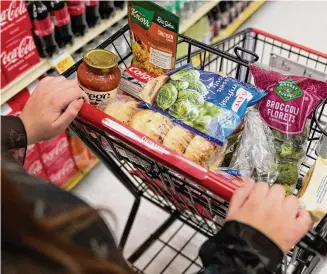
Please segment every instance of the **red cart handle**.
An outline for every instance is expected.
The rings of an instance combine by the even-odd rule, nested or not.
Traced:
[[[227,201],[229,201],[234,191],[243,184],[235,179],[231,183],[221,175],[216,174],[192,162],[181,155],[167,148],[147,137],[135,130],[124,125],[107,114],[86,103],[84,103],[78,117],[96,127],[115,137],[156,161],[181,174],[192,180],[209,191]]]

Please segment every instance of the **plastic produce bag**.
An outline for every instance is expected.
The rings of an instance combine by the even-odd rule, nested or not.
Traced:
[[[186,129],[219,145],[223,145],[227,139],[235,130],[240,124],[248,107],[254,105],[264,97],[267,93],[263,90],[229,77],[224,77],[215,73],[198,70],[194,68],[189,64],[185,65],[166,74],[150,81],[141,93],[141,97],[147,104],[148,108],[156,111],[168,117]]]
[[[136,101],[130,97],[122,95],[119,95],[114,98],[110,99],[109,104],[105,111],[107,113],[114,118],[126,125],[142,133],[146,136],[176,152],[184,155],[188,159],[204,167],[208,167],[214,163],[219,166],[223,159],[227,142],[224,146],[222,146],[215,144],[200,136],[195,134],[179,125],[175,124],[167,117],[158,112],[146,108],[142,108],[139,102]]]
[[[279,173],[276,183],[287,185],[292,185],[296,183],[299,175],[299,168],[303,158],[307,146],[308,130],[308,121],[318,104],[327,97],[327,82],[317,80],[301,76],[287,75],[263,66],[264,65],[251,65],[250,69],[257,87],[268,90],[268,95],[261,102],[259,109],[261,116],[268,125],[273,131],[276,154],[276,168]]]
[[[274,183],[278,174],[275,168],[275,160],[274,137],[270,129],[261,117],[258,111],[253,108],[246,113],[244,120],[244,127],[241,139],[239,145],[234,153],[230,164],[230,168],[239,170],[241,175],[245,177],[250,177],[254,176],[258,181],[266,181],[270,184]]]

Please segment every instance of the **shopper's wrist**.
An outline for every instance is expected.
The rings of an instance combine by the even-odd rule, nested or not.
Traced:
[[[37,134],[34,129],[33,124],[30,123],[28,117],[24,117],[26,116],[22,113],[19,117],[23,124],[25,129],[25,131],[27,138],[27,145],[30,145],[35,143],[38,142],[37,138]]]

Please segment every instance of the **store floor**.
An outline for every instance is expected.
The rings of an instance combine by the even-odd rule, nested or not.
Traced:
[[[295,1],[293,2],[268,2],[241,28],[250,27],[256,27],[312,48],[319,50],[323,52],[327,52],[327,21],[326,16],[327,2],[317,2],[311,1],[305,2]],[[117,238],[119,240],[133,202],[132,196],[116,178],[107,170],[103,164],[99,164],[74,190],[75,195],[76,194],[94,206],[109,209],[115,214],[117,220],[113,220],[108,216],[104,216],[112,228]],[[168,216],[160,209],[146,201],[142,201],[141,208],[138,213],[136,223],[133,228],[124,253],[127,256],[155,230]],[[183,227],[172,240],[173,248],[180,249],[184,247],[183,252],[187,253],[187,257],[196,258],[198,248],[205,239],[204,237],[198,234],[193,235],[194,231],[191,229]],[[144,273],[163,273],[163,268],[174,256],[172,249],[162,244],[156,244],[142,259],[136,262],[140,268],[144,267],[156,252],[159,248],[164,248],[159,257],[157,257],[154,264],[149,266]],[[183,254],[178,254],[178,258],[166,269],[164,273],[181,273],[187,268],[188,262]],[[163,237],[168,237],[179,224],[175,224],[171,229],[167,231]],[[185,273],[194,273],[198,267],[194,266],[188,269]],[[327,273],[327,264],[322,270],[314,272],[320,274]],[[188,238],[193,238],[184,246]]]

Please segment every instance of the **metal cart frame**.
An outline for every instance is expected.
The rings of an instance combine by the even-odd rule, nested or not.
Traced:
[[[194,264],[199,270],[201,266],[197,257],[191,258],[183,253],[183,248],[177,249],[171,246],[169,240],[162,240],[161,236],[177,219],[183,224],[173,234],[178,233],[182,226],[187,225],[206,237],[212,236],[222,227],[228,206],[228,202],[234,190],[239,186],[236,181],[232,184],[223,177],[213,173],[193,163],[128,127],[89,105],[84,104],[78,118],[69,126],[77,135],[97,156],[131,193],[135,199],[120,241],[119,248],[124,249],[143,198],[158,206],[170,215],[157,230],[152,233],[147,239],[127,260],[133,265],[151,246],[156,241],[162,242],[163,247],[168,246],[175,252],[174,256],[161,271],[162,274],[178,255],[189,261],[189,266],[184,269],[183,273],[187,273]],[[265,62],[265,54],[278,51],[279,54],[298,61],[304,57],[306,65],[325,73],[327,69],[327,55],[323,53],[309,49],[289,41],[256,29],[247,29],[217,43],[209,46],[182,35],[179,38],[179,49],[183,44],[187,49],[185,56],[178,59],[176,66],[180,66],[187,63],[192,63],[202,69],[213,71],[219,71],[246,82],[252,82],[248,67],[249,63],[257,61]],[[325,217],[314,232],[285,257],[283,269],[284,273],[311,273],[321,258],[314,253],[311,247],[317,247],[321,239],[317,234],[326,238],[327,232],[327,217]],[[127,25],[118,32],[97,47],[106,49],[109,45],[118,55],[120,68],[125,69],[131,62],[132,55]],[[320,123],[326,121],[325,107],[327,103],[327,98],[317,109],[311,122],[307,158],[312,160],[316,158],[312,153],[316,142],[323,131]],[[81,60],[63,74],[67,78],[74,77]],[[127,43],[129,51],[122,55],[119,49],[120,43]],[[303,176],[312,163],[304,163],[301,171]],[[138,273],[143,273],[151,262],[149,262],[142,270],[136,269]],[[153,261],[160,252],[160,249],[154,256]],[[288,272],[291,267],[293,272]]]

